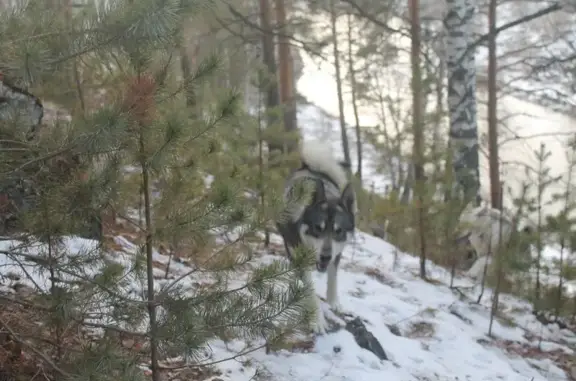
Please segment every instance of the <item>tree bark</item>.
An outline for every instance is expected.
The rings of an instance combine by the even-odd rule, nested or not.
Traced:
[[[274,36],[272,28],[270,4],[268,0],[260,0],[260,27],[262,31],[262,54],[263,62],[266,67],[268,72],[265,78],[262,82],[262,90],[265,96],[267,115],[267,128],[270,128],[277,124],[278,121],[272,110],[278,107],[280,103],[278,84],[276,77],[277,71],[276,60],[274,50]],[[283,152],[283,145],[269,139],[268,143],[269,153],[271,156]]]
[[[441,144],[444,140],[441,133],[442,129],[445,110],[444,107],[444,81],[446,74],[446,66],[445,47],[442,41],[438,47],[437,46],[436,53],[439,57],[438,66],[438,73],[435,79],[435,86],[436,84],[435,93],[436,101],[433,131],[432,154],[434,162],[434,170],[436,176],[442,172],[441,161],[442,155]]]
[[[339,111],[339,117],[341,132],[342,147],[344,152],[344,160],[350,164],[351,160],[349,147],[349,143],[346,131],[346,126],[344,112],[344,105],[342,85],[338,44],[337,27],[336,25],[337,21],[337,17],[335,5],[335,0],[330,0],[331,27],[333,42],[333,50],[335,70]]]
[[[357,156],[357,167],[356,176],[361,182],[362,178],[362,140],[356,94],[356,72],[354,67],[354,63],[352,49],[352,14],[347,15],[348,21],[348,54],[349,72],[352,101],[352,105],[354,113],[355,121],[356,144]]]
[[[490,0],[489,7],[489,26],[488,49],[489,56],[488,59],[488,129],[489,151],[489,168],[490,178],[491,204],[494,209],[502,210],[501,199],[500,179],[499,166],[498,140],[497,97],[497,67],[496,44],[496,18],[497,0]]]
[[[291,54],[290,37],[288,29],[286,9],[284,0],[275,0],[278,37],[279,81],[280,87],[280,102],[283,106],[284,127],[287,132],[297,131],[297,113],[295,101],[293,59]],[[295,144],[289,143],[284,146],[286,152],[294,151]]]
[[[413,111],[412,118],[414,139],[413,148],[414,183],[415,197],[415,201],[418,212],[418,233],[420,241],[420,277],[426,279],[426,254],[425,197],[424,154],[423,139],[424,141],[423,130],[422,108],[423,102],[422,96],[423,94],[420,61],[421,35],[421,27],[419,11],[419,0],[409,0],[410,15],[411,23],[411,57],[412,79]]]
[[[455,181],[453,185],[453,192],[455,196],[468,202],[474,198],[478,192],[480,186],[479,169],[478,138],[476,97],[476,72],[474,55],[475,49],[470,47],[473,42],[472,20],[475,13],[474,0],[447,0],[447,11],[444,21],[446,29],[446,44],[448,84],[448,101],[450,122],[449,133],[450,145],[453,151],[452,159]]]

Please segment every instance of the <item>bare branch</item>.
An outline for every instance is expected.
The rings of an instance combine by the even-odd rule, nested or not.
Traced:
[[[551,13],[562,9],[562,7],[558,2],[552,5],[536,12],[525,16],[513,21],[507,23],[501,26],[496,28],[494,32],[497,35],[506,30],[514,27],[528,22]],[[475,48],[480,45],[486,42],[489,38],[489,34],[485,34],[480,37],[470,48]]]

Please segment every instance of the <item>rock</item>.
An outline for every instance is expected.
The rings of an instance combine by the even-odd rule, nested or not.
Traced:
[[[402,336],[401,332],[398,326],[393,324],[389,325],[387,325],[388,328],[391,333],[397,336]]]
[[[374,223],[375,224],[371,224],[370,227],[372,233],[375,237],[383,239],[386,239],[387,237],[386,227],[382,225]]]
[[[35,290],[32,288],[24,284],[19,283],[15,283],[12,287],[16,292],[18,296],[22,297],[23,298],[27,298],[34,294],[35,294]]]
[[[355,340],[360,347],[369,351],[373,353],[381,360],[389,360],[385,352],[380,343],[374,336],[366,327],[363,321],[358,317],[346,323],[345,329],[349,332],[354,336]]]
[[[473,324],[472,320],[466,317],[455,307],[451,307],[449,310],[450,313],[457,317],[461,320],[469,325],[471,325]]]
[[[8,279],[15,281],[19,281],[21,277],[19,275],[12,272],[9,272],[4,276]]]
[[[556,316],[550,311],[533,311],[533,314],[536,318],[541,324],[546,325],[557,324],[560,329],[570,329],[568,322],[563,319],[562,317]]]

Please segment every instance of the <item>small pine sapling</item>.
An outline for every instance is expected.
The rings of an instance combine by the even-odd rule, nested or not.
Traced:
[[[537,168],[533,174],[536,178],[536,195],[534,204],[529,211],[535,211],[537,216],[535,237],[535,241],[537,256],[535,260],[536,272],[536,276],[534,292],[534,298],[535,308],[537,311],[540,302],[541,294],[541,280],[543,244],[544,230],[544,217],[543,210],[551,202],[545,199],[545,195],[548,188],[559,181],[561,177],[551,175],[551,168],[545,164],[550,157],[552,153],[548,150],[543,142],[538,151],[535,151],[534,154],[538,162]]]
[[[563,206],[557,216],[550,216],[547,220],[546,228],[547,232],[555,233],[559,238],[559,247],[560,255],[558,265],[558,279],[557,293],[554,303],[555,316],[559,318],[563,303],[564,272],[565,262],[565,249],[570,247],[570,241],[574,224],[576,222],[572,216],[575,206],[572,190],[573,186],[573,176],[576,165],[576,140],[569,141],[566,157],[568,164],[568,170],[565,191],[552,195],[552,200],[562,202]]]

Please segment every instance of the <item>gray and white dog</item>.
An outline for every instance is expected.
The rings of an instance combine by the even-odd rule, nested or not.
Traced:
[[[331,147],[321,142],[306,142],[301,145],[301,153],[302,166],[288,177],[284,192],[284,199],[288,204],[284,220],[277,222],[277,229],[283,238],[287,255],[291,259],[293,250],[301,245],[314,251],[316,256],[316,270],[322,273],[327,272],[327,301],[333,310],[340,310],[338,294],[337,277],[338,266],[344,249],[351,238],[355,228],[356,200],[355,193],[346,173],[347,164],[339,162],[333,157]],[[317,312],[315,321],[312,328],[318,334],[326,333],[327,325],[319,297],[314,292],[314,301]],[[308,200],[294,201],[294,194],[297,188],[302,186],[302,181],[311,185],[312,197]],[[305,273],[306,281],[313,285],[311,274],[314,269],[310,269]]]

